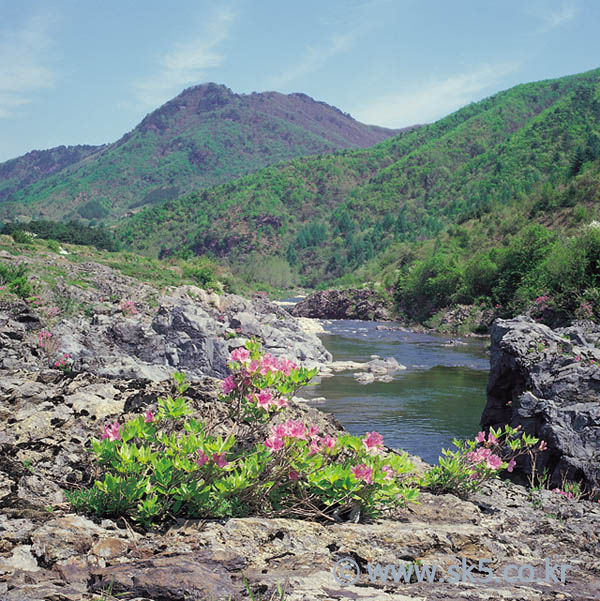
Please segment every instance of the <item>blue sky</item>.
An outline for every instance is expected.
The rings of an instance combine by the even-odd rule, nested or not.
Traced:
[[[571,74],[600,67],[600,3],[596,0],[470,0],[305,0],[301,2],[262,0],[185,0],[168,2],[153,0],[64,0],[58,1],[0,0],[0,162],[32,150],[81,143],[97,144],[115,141],[153,110],[188,86],[210,81],[222,83],[239,93],[270,90],[305,93],[342,109],[363,122],[394,127],[433,121],[464,105],[519,83]]]

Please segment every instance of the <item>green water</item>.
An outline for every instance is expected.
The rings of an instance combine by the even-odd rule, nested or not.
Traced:
[[[324,324],[328,333],[320,337],[336,360],[368,361],[374,355],[395,357],[407,370],[395,373],[393,382],[361,385],[348,373],[322,379],[308,389],[304,396],[327,398],[317,407],[333,414],[354,435],[377,429],[382,434],[388,446],[404,449],[431,462],[436,460],[442,447],[450,447],[454,437],[460,438],[471,437],[478,431],[480,417],[484,406],[489,363],[483,340],[464,340],[465,344],[449,346],[447,337],[400,331],[376,330],[377,325],[391,325],[353,321],[334,321]]]

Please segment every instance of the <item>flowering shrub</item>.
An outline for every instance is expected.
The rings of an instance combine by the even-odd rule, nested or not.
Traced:
[[[234,432],[241,419],[254,426],[282,408],[297,388],[307,382],[313,372],[294,366],[291,362],[261,353],[257,345],[249,343],[248,348],[235,350],[231,356],[232,376],[225,380],[223,401],[230,403],[235,422],[232,431],[227,436],[213,436],[201,422],[192,417],[183,397],[159,399],[157,409],[150,409],[129,422],[106,424],[101,439],[92,441],[92,448],[98,463],[99,473],[92,489],[67,493],[72,506],[102,515],[129,516],[145,526],[177,516],[212,518],[251,515],[308,517],[331,520],[358,519],[363,515],[374,515],[387,506],[414,500],[418,493],[406,478],[413,468],[405,455],[385,455],[381,435],[373,431],[361,438],[344,434],[336,437],[321,433],[315,425],[292,419],[273,425],[268,433],[251,447],[236,439]],[[179,396],[187,388],[183,374],[177,374]]]
[[[484,432],[479,432],[474,440],[461,441],[453,440],[456,450],[442,449],[443,457],[439,458],[438,464],[427,471],[421,480],[421,485],[435,493],[449,492],[462,496],[478,491],[484,482],[495,477],[503,470],[512,472],[519,456],[527,454],[534,465],[537,453],[548,448],[543,440],[537,448],[539,439],[520,432],[520,427],[514,428],[507,425],[504,430],[491,428],[487,436]]]
[[[120,307],[122,312],[125,317],[130,317],[137,314],[138,312],[133,301],[129,300],[122,300]]]
[[[252,422],[259,423],[269,420],[269,415],[284,408],[299,389],[307,384],[317,372],[316,368],[311,370],[301,367],[285,358],[279,359],[268,353],[263,353],[258,342],[248,341],[245,347],[236,349],[230,355],[229,366],[232,374],[223,381],[221,400],[229,404],[231,416],[237,421],[248,423]]]
[[[54,366],[62,371],[67,372],[71,372],[72,361],[70,357],[69,353],[64,353],[55,361]]]

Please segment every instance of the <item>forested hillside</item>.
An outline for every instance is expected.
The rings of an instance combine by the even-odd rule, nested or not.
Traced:
[[[194,254],[208,253],[242,265],[254,251],[286,261],[307,286],[334,280],[360,268],[397,242],[419,242],[437,236],[445,227],[499,212],[502,207],[522,207],[535,197],[536,214],[568,199],[570,180],[600,155],[600,69],[579,75],[522,85],[466,107],[432,125],[405,132],[370,149],[338,152],[332,155],[303,158],[267,168],[251,175],[209,190],[200,191],[145,211],[120,228],[119,235],[125,244],[144,253],[165,255],[186,248]]]
[[[115,143],[96,149],[92,147],[34,152],[0,165],[0,218],[10,220],[22,215],[40,219],[82,219],[88,222],[110,222],[126,214],[130,215],[149,205],[157,205],[193,190],[216,185],[275,163],[296,157],[331,152],[338,149],[367,147],[398,133],[394,130],[361,124],[340,110],[302,94],[283,95],[275,92],[236,94],[225,86],[214,84],[202,84],[188,89],[146,117],[138,126]]]

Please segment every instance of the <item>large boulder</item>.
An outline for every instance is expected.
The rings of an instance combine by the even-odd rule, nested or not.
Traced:
[[[109,377],[142,378],[158,381],[170,378],[174,371],[185,371],[189,378],[196,379],[203,376],[224,377],[228,374],[227,360],[231,350],[242,345],[250,338],[258,338],[268,352],[311,366],[331,362],[331,356],[315,333],[307,332],[296,319],[274,304],[263,298],[247,299],[234,295],[217,295],[189,285],[168,292],[157,299],[159,309],[153,310],[138,302],[139,311],[123,311],[119,302],[104,301],[91,303],[89,311],[62,316],[57,323],[47,326],[42,317],[24,303],[0,306],[0,368],[11,369],[23,368],[42,369],[49,366],[59,353],[69,353],[75,370]],[[39,346],[39,333],[45,328],[52,331],[53,355]]]
[[[380,294],[368,289],[348,289],[346,290],[329,290],[313,293],[298,303],[290,310],[291,314],[300,317],[327,319],[351,319],[371,321],[390,321],[392,308],[389,302]]]
[[[555,330],[525,317],[519,317],[511,320],[497,320],[491,330],[491,368],[487,390],[487,403],[482,415],[481,424],[484,428],[521,425],[524,431],[547,441],[548,450],[540,454],[537,466],[538,474],[548,469],[552,486],[560,487],[564,480],[582,482],[591,492],[600,488],[600,326],[589,322],[579,322],[569,327]],[[521,476],[527,476],[532,472],[529,463],[521,463]]]

